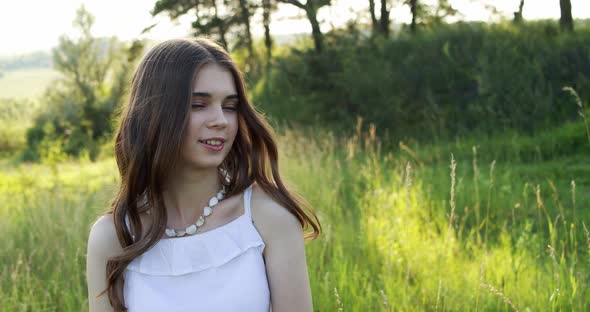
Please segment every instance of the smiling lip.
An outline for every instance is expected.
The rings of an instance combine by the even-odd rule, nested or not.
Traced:
[[[210,138],[203,140],[199,140],[199,143],[203,145],[206,148],[215,151],[219,151],[223,149],[224,145],[225,139],[218,137],[216,138]],[[204,142],[209,140],[214,140],[221,141],[221,144],[219,145],[209,145]]]

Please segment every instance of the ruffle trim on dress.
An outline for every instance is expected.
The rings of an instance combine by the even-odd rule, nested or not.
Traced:
[[[162,239],[154,246],[143,254],[135,259],[127,266],[128,270],[150,275],[161,276],[174,276],[198,272],[209,269],[219,267],[252,249],[256,249],[261,255],[265,247],[263,240],[247,215],[243,215],[232,221],[214,229],[195,235],[178,238]]]

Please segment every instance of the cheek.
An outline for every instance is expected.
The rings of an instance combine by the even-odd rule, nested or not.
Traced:
[[[231,135],[234,139],[237,134],[239,126],[239,123],[237,114],[233,114],[235,115],[229,117],[228,122],[229,120],[230,132]]]
[[[194,114],[193,113],[189,119],[186,129],[184,132],[183,141],[186,144],[190,144],[197,140],[198,136],[198,128],[199,130],[200,121],[198,117]]]
[[[198,132],[204,122],[202,115],[197,114],[193,113],[192,115],[191,113],[187,126],[187,134],[193,136],[198,135]]]
[[[191,153],[193,148],[194,142],[193,138],[188,130],[185,134],[183,137],[182,146],[182,151],[185,152]]]

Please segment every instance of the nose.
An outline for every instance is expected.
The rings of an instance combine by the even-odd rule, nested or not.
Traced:
[[[215,108],[212,109],[212,112],[210,118],[211,118],[209,122],[208,123],[208,127],[211,128],[223,128],[227,126],[228,125],[228,121],[223,111],[223,108],[219,105],[215,105]]]

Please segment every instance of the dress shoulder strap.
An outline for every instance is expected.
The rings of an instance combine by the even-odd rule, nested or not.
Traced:
[[[128,214],[125,214],[125,224],[129,232],[130,230],[131,232],[131,228]],[[133,240],[135,240],[135,235],[131,234]]]
[[[244,192],[244,214],[250,219],[252,219],[251,210],[251,204],[252,188],[253,184],[252,183]]]

